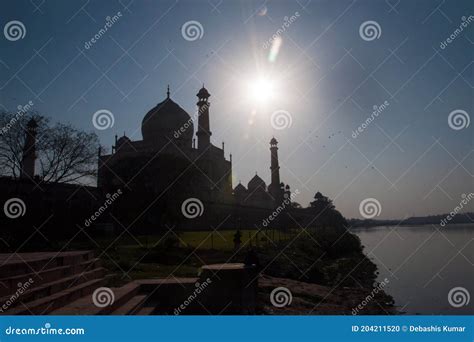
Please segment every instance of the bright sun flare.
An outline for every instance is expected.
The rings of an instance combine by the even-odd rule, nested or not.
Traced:
[[[264,103],[271,99],[274,95],[274,84],[271,80],[263,78],[259,78],[250,83],[248,89],[250,98],[260,103]]]

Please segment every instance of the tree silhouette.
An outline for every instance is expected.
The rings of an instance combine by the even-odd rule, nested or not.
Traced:
[[[316,217],[316,224],[322,227],[347,227],[347,222],[341,213],[337,210],[336,210],[332,200],[322,194],[318,191],[314,196],[314,200],[310,204],[310,208],[313,212]]]
[[[66,183],[72,183],[81,180],[90,180],[96,176],[99,141],[96,134],[79,130],[71,126],[59,123],[52,125],[48,119],[36,113],[28,115],[19,115],[15,113],[1,112],[0,117],[0,174],[16,178],[20,177],[22,160],[27,132],[26,128],[29,120],[34,119],[38,125],[35,145],[36,153],[37,176],[45,182]]]
[[[318,191],[315,195],[314,198],[314,202],[313,200],[310,204],[311,207],[315,208],[319,211],[325,211],[323,210],[328,209],[330,210],[335,209],[335,207],[332,202],[329,198],[323,195]]]

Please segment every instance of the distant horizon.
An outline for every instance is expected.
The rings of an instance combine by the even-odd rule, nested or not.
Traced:
[[[440,216],[442,217],[449,214],[450,213],[439,213],[431,215],[411,216],[404,219],[400,218],[390,219],[378,219],[352,218],[346,218],[348,217],[345,218],[349,220],[370,221],[378,222],[383,221],[402,221],[417,218],[424,219],[422,218],[436,217]],[[469,217],[470,214],[474,215],[474,212],[461,212],[456,215],[464,215]],[[473,218],[471,223],[466,223],[469,224],[474,223],[474,218]],[[465,223],[452,223],[455,224],[467,224]]]

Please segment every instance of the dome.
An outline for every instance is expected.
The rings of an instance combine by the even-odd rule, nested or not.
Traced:
[[[116,142],[115,149],[116,147],[117,151],[121,149],[122,147],[127,146],[131,146],[131,141],[128,137],[124,135],[125,136],[120,137]]]
[[[259,187],[265,190],[266,189],[266,185],[264,181],[257,175],[255,175],[249,182],[247,188],[250,190],[248,191],[254,190]]]
[[[239,183],[234,189],[234,193],[245,193],[247,190],[240,182]]]
[[[121,137],[117,140],[117,145],[120,145],[124,143],[128,143],[132,141],[125,135]]]
[[[125,144],[130,144],[132,142],[129,137],[127,137],[124,135],[125,136],[121,137],[117,140],[116,147],[119,147]]]
[[[142,122],[142,132],[143,140],[152,144],[158,147],[164,146],[170,139],[174,139],[176,144],[182,146],[187,146],[191,147],[192,140],[194,132],[193,122],[188,113],[168,97],[162,102],[158,104],[146,114]]]

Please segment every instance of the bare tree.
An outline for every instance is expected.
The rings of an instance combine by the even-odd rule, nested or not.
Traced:
[[[48,129],[44,138],[43,147],[38,159],[40,164],[40,174],[43,180],[49,182],[73,182],[86,177],[95,177],[97,170],[97,160],[99,144],[98,138],[95,133],[89,133],[75,129],[71,125],[58,124]]]
[[[20,177],[21,171],[21,166],[23,154],[23,150],[25,146],[27,122],[32,118],[34,118],[38,125],[38,139],[36,147],[37,149],[41,147],[41,135],[45,130],[48,124],[48,120],[35,113],[28,115],[21,112],[14,113],[6,112],[2,112],[0,115],[0,174],[10,176],[14,178]]]
[[[26,124],[33,116],[37,123],[36,155],[38,168],[36,174],[45,182],[69,183],[90,180],[96,176],[99,141],[96,133],[88,133],[77,129],[69,125],[58,123],[51,125],[49,120],[37,114],[19,116],[14,113],[0,113],[0,173],[16,178],[20,176],[22,159],[24,151],[26,136]]]

